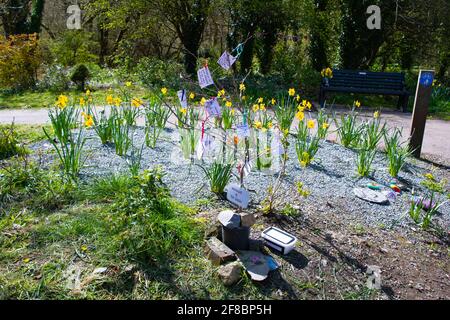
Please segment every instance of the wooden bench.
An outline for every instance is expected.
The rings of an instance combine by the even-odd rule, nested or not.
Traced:
[[[405,75],[401,73],[374,72],[349,70],[333,70],[333,77],[330,79],[323,78],[320,89],[319,102],[321,107],[324,107],[327,92],[340,92],[353,93],[390,95],[399,96],[397,108],[405,112],[407,107],[410,94],[405,85]]]

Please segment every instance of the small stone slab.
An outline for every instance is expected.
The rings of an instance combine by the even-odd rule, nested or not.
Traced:
[[[219,277],[226,286],[230,286],[233,285],[238,282],[241,278],[241,274],[242,266],[239,262],[236,261],[222,266],[218,269],[218,273]]]
[[[205,239],[210,239],[208,238],[214,237],[219,238],[217,239],[222,240],[222,226],[219,221],[216,221],[216,222],[209,224],[205,229]]]
[[[240,214],[241,226],[244,227],[251,227],[256,223],[256,219],[253,213],[242,213]]]
[[[214,265],[220,265],[226,262],[233,261],[237,258],[236,257],[234,251],[232,250],[218,239],[216,237],[212,237],[206,241],[206,253],[208,257]]]
[[[354,188],[353,190],[356,197],[369,202],[379,204],[385,204],[390,203],[388,199],[383,193],[379,192],[366,188]]]

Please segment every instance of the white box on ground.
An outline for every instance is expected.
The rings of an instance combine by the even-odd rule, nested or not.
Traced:
[[[262,238],[263,238],[266,245],[280,252],[285,255],[289,253],[294,248],[297,241],[296,237],[282,230],[275,227],[269,227],[261,233]]]

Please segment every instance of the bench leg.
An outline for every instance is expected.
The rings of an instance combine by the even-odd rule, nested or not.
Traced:
[[[405,95],[404,97],[403,95],[403,101],[402,110],[403,112],[407,112],[407,110],[409,99],[409,95]]]
[[[401,110],[404,104],[403,100],[403,96],[399,96],[399,97],[397,105],[397,110]]]
[[[325,94],[323,90],[322,91],[322,87],[320,90],[319,97],[319,102],[320,108],[323,108],[324,106],[325,98]]]

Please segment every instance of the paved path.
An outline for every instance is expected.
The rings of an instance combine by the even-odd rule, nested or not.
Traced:
[[[450,121],[436,120],[427,120],[424,140],[424,144],[422,150],[422,156],[427,159],[441,164],[450,165]],[[0,123],[10,123],[14,120],[16,124],[41,124],[48,123],[48,109],[6,109],[0,110]],[[401,128],[405,139],[410,135],[411,113],[404,113],[393,111],[383,111],[381,118],[386,121],[389,128]],[[361,119],[372,117],[373,113],[367,110],[360,110]],[[345,109],[337,109],[336,111],[337,115]],[[140,119],[139,124],[142,124],[142,119]]]

